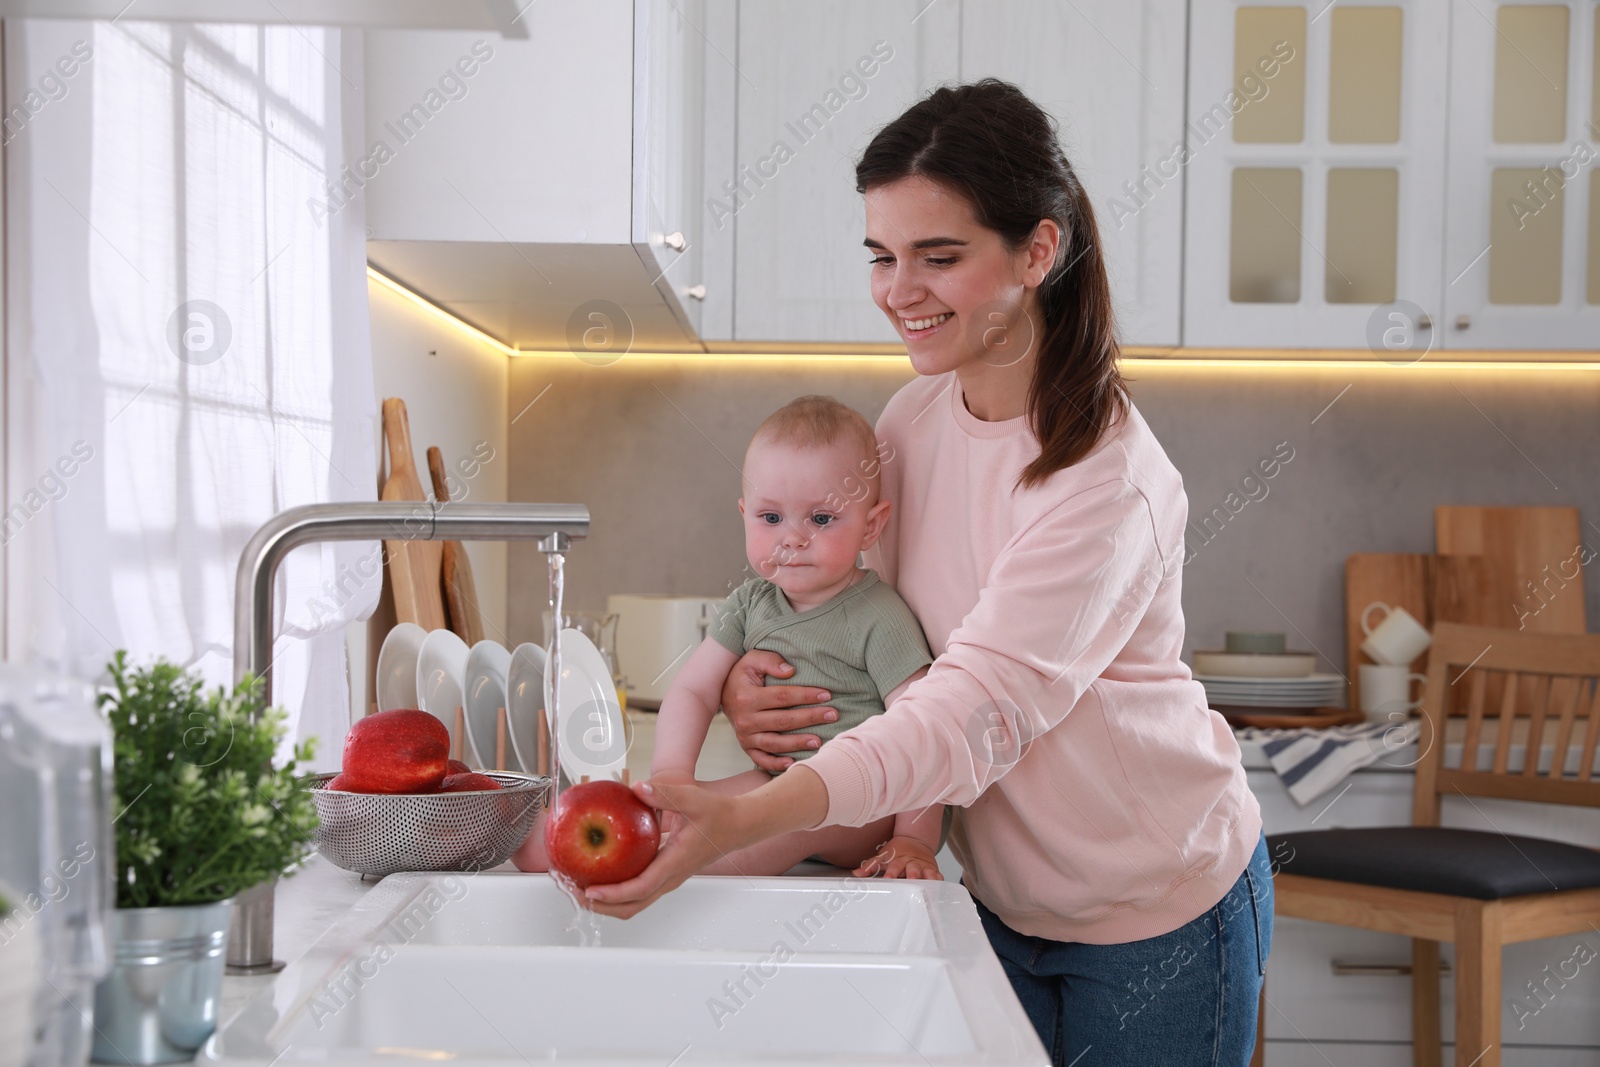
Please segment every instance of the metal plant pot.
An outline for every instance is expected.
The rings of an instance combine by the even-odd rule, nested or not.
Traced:
[[[157,1064],[189,1060],[216,1028],[232,900],[212,904],[116,910],[114,919],[115,955],[112,972],[97,985],[95,994],[93,1062],[123,1064]]]

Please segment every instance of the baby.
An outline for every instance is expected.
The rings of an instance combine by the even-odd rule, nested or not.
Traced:
[[[758,648],[778,653],[796,669],[784,684],[816,687],[829,693],[838,721],[805,729],[825,740],[885,710],[914,681],[925,675],[932,658],[918,622],[900,596],[873,572],[857,566],[860,552],[877,542],[891,507],[879,498],[878,442],[862,415],[829,397],[806,395],[781,408],[761,423],[746,452],[739,508],[744,520],[747,559],[758,575],[731,593],[707,636],[676,677],[661,705],[651,774],[690,781],[728,675],[745,652]],[[944,832],[945,806],[936,805],[860,827],[830,827],[787,835],[726,856],[705,873],[773,876],[812,856],[863,875],[940,879],[935,857]],[[766,771],[755,769],[702,785],[729,794],[751,791],[770,778]],[[813,750],[802,748],[786,754],[799,761]],[[668,829],[681,829],[674,814],[668,813]]]

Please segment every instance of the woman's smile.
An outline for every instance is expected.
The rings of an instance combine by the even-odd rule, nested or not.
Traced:
[[[917,318],[902,317],[900,321],[903,335],[907,340],[918,339],[931,335],[954,316],[954,312],[944,312]]]

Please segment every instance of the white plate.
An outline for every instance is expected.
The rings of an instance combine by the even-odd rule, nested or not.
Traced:
[[[465,667],[466,686],[465,693],[466,723],[468,738],[479,755],[484,768],[494,768],[498,710],[508,708],[507,685],[511,654],[504,646],[493,640],[483,640],[471,647]],[[523,768],[516,764],[514,751],[508,749],[506,756],[507,770],[519,771]]]
[[[427,635],[426,631],[414,623],[402,622],[393,627],[384,639],[378,658],[376,673],[376,698],[379,711],[417,708],[416,666],[420,649]]]
[[[507,705],[512,753],[524,772],[534,773],[536,768],[537,718],[544,705],[544,669],[546,654],[542,647],[533,643],[523,643],[512,652],[507,673]]]
[[[1339,706],[1343,704],[1342,698],[1332,696],[1255,698],[1227,696],[1215,694],[1207,694],[1207,703],[1232,706],[1282,707],[1295,706],[1306,707]]]
[[[1272,679],[1297,679],[1311,677],[1316,665],[1316,655],[1311,653],[1286,653],[1273,655],[1197,650],[1192,653],[1195,673],[1209,677],[1227,676]]]
[[[1323,685],[1341,684],[1345,681],[1341,676],[1334,674],[1314,674],[1297,678],[1273,678],[1213,675],[1201,673],[1194,673],[1193,678],[1207,684],[1221,683],[1251,688],[1266,687],[1291,688],[1311,688]]]
[[[1258,696],[1279,695],[1289,696],[1298,695],[1311,695],[1322,693],[1338,692],[1344,689],[1343,684],[1295,689],[1262,689],[1247,687],[1218,685],[1211,683],[1202,683],[1208,692],[1219,692]]]
[[[555,706],[557,710],[555,731],[558,737],[558,752],[564,777],[576,783],[584,774],[596,779],[614,777],[626,764],[627,738],[621,709],[609,666],[597,647],[579,630],[568,628],[559,632],[561,676]]]
[[[1237,693],[1241,696],[1315,696],[1319,693],[1342,693],[1344,686],[1340,685],[1317,686],[1313,689],[1247,689],[1242,686],[1222,685],[1212,685],[1204,682],[1206,693]]]
[[[459,749],[465,762],[473,766],[483,765],[471,748],[469,738],[456,738],[455,709],[464,705],[465,668],[470,649],[461,638],[447,628],[429,632],[419,651],[416,673],[416,684],[419,707],[440,719],[451,733],[452,753]]]

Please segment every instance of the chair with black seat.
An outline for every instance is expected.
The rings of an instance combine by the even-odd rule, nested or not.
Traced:
[[[1497,1067],[1500,1063],[1502,945],[1593,929],[1600,921],[1600,851],[1563,842],[1440,826],[1440,796],[1453,795],[1600,807],[1600,783],[1594,773],[1600,733],[1600,635],[1547,635],[1440,622],[1430,651],[1412,826],[1294,832],[1267,838],[1277,864],[1275,914],[1409,936],[1412,940],[1413,1063],[1435,1067],[1441,1062],[1439,942],[1455,942],[1455,1044],[1457,1067]],[[1452,696],[1466,687],[1462,757],[1455,767],[1445,767],[1445,723]],[[1513,723],[1526,718],[1526,755],[1519,768],[1511,767]],[[1486,717],[1495,730],[1494,745],[1482,744]],[[1547,768],[1540,754],[1553,733]],[[1262,1042],[1252,1063],[1263,1063]]]

